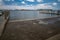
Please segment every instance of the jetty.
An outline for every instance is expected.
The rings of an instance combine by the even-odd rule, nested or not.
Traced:
[[[58,40],[59,38],[60,40],[60,36],[58,36],[56,35],[60,35],[60,16],[48,18],[42,19],[29,20],[21,21],[14,21],[12,22],[8,19],[10,18],[9,15],[10,12],[7,10],[5,10],[1,12],[4,14],[1,14],[0,12],[1,16],[0,14],[1,19],[0,22],[1,22],[0,27],[0,40],[51,40],[49,39],[54,40],[55,37],[56,38],[56,40],[57,38]],[[58,11],[58,15],[59,13],[60,11]],[[58,39],[57,37],[59,37]],[[53,38],[53,37],[54,37],[54,38]]]
[[[9,18],[9,15],[8,17],[9,11],[7,10],[3,11],[1,11],[0,14],[0,36],[1,36],[6,25]]]

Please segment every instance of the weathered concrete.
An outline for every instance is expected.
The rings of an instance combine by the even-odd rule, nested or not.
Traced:
[[[1,24],[0,22],[0,36],[1,36],[4,29],[5,25],[7,21],[8,20],[4,20]]]
[[[60,34],[56,34],[58,35],[52,36],[53,37],[46,39],[49,40],[60,40]]]
[[[1,36],[4,26],[5,22],[2,15],[1,17],[0,15],[0,36]]]
[[[0,17],[0,36],[1,36],[5,26],[9,18],[9,15],[8,17],[9,11],[7,10],[3,11],[2,10],[2,15]]]
[[[54,21],[51,25],[51,23],[47,24],[39,24],[40,20],[39,22],[39,19],[35,20],[23,21],[13,22],[9,22],[6,27],[5,31],[1,38],[1,40],[45,40],[55,35],[60,33],[60,20],[56,21],[56,20],[56,18],[49,18],[51,19],[47,18],[49,19],[43,19],[48,22],[50,19],[52,21],[53,19],[55,22]]]

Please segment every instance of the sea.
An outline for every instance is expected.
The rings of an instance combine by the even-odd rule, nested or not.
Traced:
[[[57,15],[53,13],[52,14],[48,13],[40,13],[40,11],[30,11],[32,10],[28,11],[24,11],[18,10],[12,10],[14,11],[10,11],[9,17],[10,15],[10,20],[29,20],[42,19],[47,18],[56,17]]]

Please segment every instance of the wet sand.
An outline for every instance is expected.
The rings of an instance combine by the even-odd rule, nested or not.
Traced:
[[[49,18],[41,20],[42,22],[40,24],[40,19],[34,20],[23,21],[13,22],[8,22],[8,23],[4,32],[1,38],[0,39],[3,40],[44,40],[49,38],[57,34],[60,34],[60,17],[55,17],[57,18]],[[44,24],[45,23],[47,24]]]

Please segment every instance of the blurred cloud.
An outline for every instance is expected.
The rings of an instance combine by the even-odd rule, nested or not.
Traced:
[[[23,1],[20,3],[25,4],[27,4]]]
[[[43,2],[43,0],[37,0],[37,2]]]
[[[60,0],[57,1],[60,2]]]
[[[2,5],[2,0],[0,0],[0,5]]]
[[[6,3],[6,4],[8,3],[11,5],[5,5],[5,4],[3,6],[0,6],[0,9],[10,9],[11,10],[11,9],[14,10],[17,9],[20,10],[20,9],[33,9],[33,10],[36,10],[36,9],[55,9],[56,8],[57,9],[57,6],[58,4],[56,2],[50,3],[49,1],[48,3],[40,3],[40,4],[39,3],[35,5],[34,3],[35,3],[35,1],[38,1],[36,2],[37,3],[37,2],[43,2],[44,0],[25,0],[25,1],[18,2],[16,3],[15,2],[10,4],[9,2]],[[14,1],[14,0],[8,0],[8,1]],[[3,3],[0,3],[0,5]],[[2,0],[0,0],[1,2]],[[27,3],[29,1],[29,3]],[[31,2],[33,3],[31,4]],[[21,4],[23,4],[21,5]],[[6,1],[7,1],[7,0]],[[59,1],[60,1],[60,0]],[[27,2],[26,2],[27,1]],[[29,5],[30,4],[30,5]]]
[[[26,9],[32,10],[41,9],[53,9],[53,6],[45,4],[38,4],[36,5],[30,5],[20,6],[16,6],[12,5],[11,7],[11,5],[7,6],[0,6],[0,8],[7,9],[11,9],[9,10],[13,9],[11,10],[19,9],[17,10]]]
[[[15,0],[11,0],[13,1]]]
[[[25,1],[33,2],[36,0],[27,0]]]
[[[40,9],[38,8],[43,9],[53,9],[53,6],[46,4],[38,4],[36,7],[36,9]]]
[[[2,0],[0,0],[1,3]]]
[[[10,0],[4,0],[7,1],[12,1]]]
[[[56,2],[52,4],[55,6],[58,4]]]

